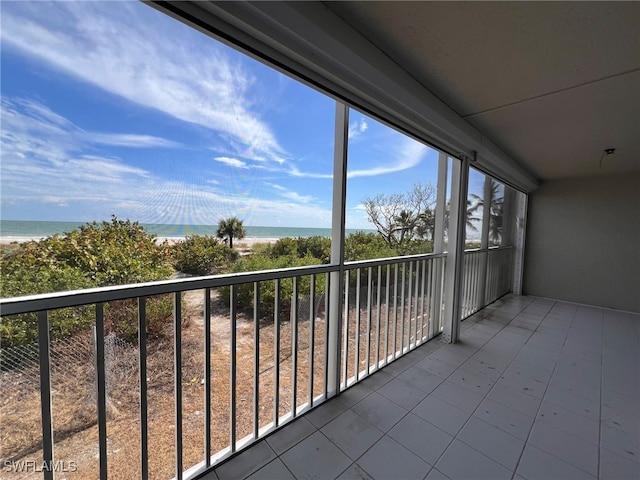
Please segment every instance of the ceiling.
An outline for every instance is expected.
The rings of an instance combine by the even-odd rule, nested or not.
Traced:
[[[339,16],[430,91],[514,158],[542,179],[634,172],[640,172],[640,2],[403,2],[391,1],[326,2],[325,6]],[[604,148],[617,148],[613,155],[603,155]]]

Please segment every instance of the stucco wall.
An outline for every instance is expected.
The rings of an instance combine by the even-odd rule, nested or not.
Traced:
[[[530,196],[525,258],[524,293],[528,294],[629,311],[640,312],[640,174],[630,175],[602,176],[546,181]]]

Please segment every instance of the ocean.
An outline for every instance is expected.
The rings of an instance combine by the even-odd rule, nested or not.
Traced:
[[[0,220],[0,236],[11,238],[40,238],[72,231],[87,222],[32,221]],[[247,237],[254,238],[262,238],[307,237],[316,236],[331,237],[331,228],[268,227],[258,226],[245,226]],[[217,225],[154,224],[142,224],[147,232],[163,238],[183,238],[189,235],[216,235]],[[347,229],[346,234],[354,233],[358,231],[376,231],[374,230],[355,230]]]

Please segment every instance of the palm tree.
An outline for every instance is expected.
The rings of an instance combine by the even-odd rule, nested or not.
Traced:
[[[221,219],[219,223],[217,230],[217,237],[222,239],[226,237],[229,241],[229,247],[233,248],[233,238],[241,239],[245,237],[246,233],[245,229],[243,225],[243,221],[238,219],[237,217],[229,217],[231,218]]]
[[[502,235],[502,225],[503,213],[504,195],[500,196],[500,188],[501,184],[492,179],[491,182],[491,189],[489,207],[489,239],[496,244],[500,243]],[[485,202],[483,198],[475,194],[471,194],[475,202],[474,206],[472,207],[474,212],[481,207],[485,208]]]
[[[402,244],[405,238],[405,237],[410,240],[412,238],[414,229],[416,224],[416,218],[413,213],[407,210],[402,210],[399,214],[395,219],[395,229],[400,235],[398,242],[398,244]]]

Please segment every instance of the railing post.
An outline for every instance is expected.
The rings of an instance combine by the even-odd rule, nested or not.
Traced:
[[[52,467],[54,464],[53,459],[53,435],[52,412],[51,380],[50,359],[50,341],[48,311],[42,311],[37,313],[38,331],[39,353],[40,383],[42,440],[43,448],[43,462],[47,465]],[[54,473],[52,468],[48,468],[43,470],[43,478],[46,480],[53,480]]]
[[[444,292],[445,306],[444,311],[445,319],[442,340],[447,343],[454,343],[458,341],[460,320],[464,249],[465,244],[466,210],[469,170],[469,160],[465,157],[462,161],[452,161],[452,189],[449,222],[448,253],[445,266],[445,285]]]
[[[438,161],[438,173],[434,236],[434,253],[440,254],[444,252],[444,234],[447,227],[446,222],[446,191],[448,168],[448,157],[444,152],[439,152]],[[436,330],[438,330],[441,322],[442,310],[442,288],[436,287],[433,296],[430,296],[430,304],[429,309],[430,315],[429,324],[430,322],[429,336],[433,336]],[[443,270],[435,267],[432,271],[432,285],[438,286],[442,284],[442,276]]]
[[[327,348],[327,365],[328,373],[327,396],[331,397],[339,393],[340,385],[340,340],[342,305],[344,289],[344,246],[345,224],[346,181],[348,138],[348,121],[349,111],[347,105],[336,101],[334,152],[333,185],[332,222],[331,263],[339,265],[338,271],[330,273],[330,299],[326,322],[329,334],[329,340]]]

